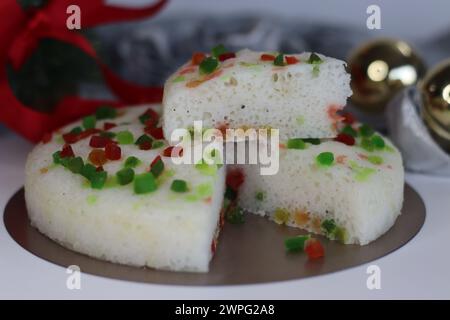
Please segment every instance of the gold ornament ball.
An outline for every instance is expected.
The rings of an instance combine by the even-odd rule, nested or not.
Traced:
[[[407,86],[416,84],[419,79],[422,78],[425,72],[425,66],[422,60],[413,49],[410,45],[403,41],[390,39],[377,39],[366,43],[353,51],[350,55],[348,61],[348,67],[352,77],[351,84],[353,95],[351,99],[352,103],[358,108],[366,112],[373,113],[382,113],[386,105],[389,101],[398,91]]]
[[[450,154],[450,59],[439,64],[427,73],[423,80],[419,83],[418,87],[421,93],[422,101],[422,108],[421,112],[424,122],[435,141],[445,150]]]

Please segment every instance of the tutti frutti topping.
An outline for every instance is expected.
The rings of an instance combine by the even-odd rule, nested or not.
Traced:
[[[121,125],[114,122],[118,115],[117,110],[107,107],[101,107],[93,114],[82,119],[80,126],[69,129],[68,132],[62,133],[62,148],[51,155],[54,165],[63,167],[72,173],[82,176],[89,187],[99,190],[106,188],[126,186],[133,189],[134,193],[138,195],[152,194],[164,183],[168,183],[171,191],[175,194],[189,193],[191,189],[187,181],[180,179],[167,179],[173,175],[173,170],[167,170],[164,162],[167,158],[183,156],[181,147],[166,146],[163,135],[162,128],[158,126],[160,115],[150,108],[137,118],[142,125],[142,134],[138,136],[128,129],[121,129]],[[159,154],[146,166],[143,160],[135,156],[123,157],[123,147],[145,151],[154,149]],[[87,145],[90,149],[85,159],[75,153],[73,145],[88,138]],[[111,162],[120,162],[120,168],[114,172],[105,171],[105,165]],[[49,143],[53,138],[54,134],[49,133],[42,143]],[[217,165],[200,168],[206,171],[217,170]],[[140,170],[146,168],[144,172],[138,174]]]
[[[194,52],[190,62],[177,72],[177,74],[171,79],[172,83],[184,83],[187,88],[195,88],[207,81],[218,77],[222,75],[224,69],[234,66],[235,62],[232,60],[238,57],[236,53],[227,49],[224,45],[220,44],[212,48],[210,53]],[[278,68],[302,63],[298,55],[292,55],[281,53],[269,53],[263,53],[253,61],[240,61],[239,65],[258,71],[262,69],[259,67],[269,64],[273,65],[274,70],[278,70]],[[311,53],[308,59],[303,62],[311,65],[313,74],[317,75],[319,71],[319,65],[324,62],[317,54]],[[229,85],[236,85],[236,78],[229,76],[223,76],[225,83]]]
[[[337,115],[341,120],[337,123],[338,135],[331,140],[344,144],[350,147],[361,149],[361,153],[356,150],[354,156],[347,154],[335,154],[331,151],[325,150],[319,153],[314,156],[314,162],[317,167],[325,169],[337,165],[344,165],[350,169],[354,174],[355,180],[359,182],[367,181],[371,176],[377,172],[377,169],[393,169],[390,165],[386,163],[384,152],[392,153],[396,150],[388,145],[383,137],[376,132],[373,128],[366,124],[362,124],[356,121],[352,114],[345,112]],[[313,145],[319,145],[331,139],[291,138],[284,142],[280,143],[280,147],[283,151],[287,149],[293,150],[292,152],[308,149]]]
[[[305,252],[310,260],[315,260],[324,257],[325,253],[324,249],[322,245],[318,239],[314,238],[310,235],[301,235],[285,239],[284,243],[286,251],[293,253],[298,252]]]

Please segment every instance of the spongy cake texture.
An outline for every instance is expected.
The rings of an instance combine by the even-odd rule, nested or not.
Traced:
[[[165,136],[167,140],[175,128],[190,128],[196,120],[203,120],[203,127],[256,128],[268,127],[280,129],[280,138],[331,138],[337,135],[335,125],[337,119],[336,112],[346,104],[346,100],[351,94],[349,74],[345,71],[345,62],[320,55],[322,62],[317,65],[307,63],[311,53],[288,55],[297,59],[298,63],[282,66],[275,66],[272,61],[262,61],[261,56],[265,52],[256,52],[245,49],[236,53],[236,57],[222,62],[214,73],[207,75],[201,75],[197,66],[187,63],[174,73],[165,83],[163,102],[163,127]]]
[[[238,166],[244,173],[245,178],[239,194],[239,204],[248,211],[267,216],[277,223],[301,228],[316,233],[325,235],[332,239],[336,239],[348,244],[357,244],[364,245],[376,239],[387,231],[394,223],[401,210],[403,199],[404,174],[401,156],[397,149],[385,138],[386,147],[381,150],[368,152],[359,146],[362,138],[358,138],[356,146],[351,146],[335,141],[323,141],[318,145],[306,144],[305,150],[281,149],[279,172],[275,175],[260,175],[259,165]],[[328,167],[317,162],[317,156],[324,152],[331,152],[334,156],[334,163]],[[334,229],[327,231],[327,226]]]
[[[73,173],[62,166],[53,164],[52,155],[56,150],[60,150],[63,144],[59,134],[54,134],[50,142],[37,145],[28,158],[26,166],[25,194],[29,216],[33,225],[52,239],[73,250],[98,258],[118,263],[179,271],[207,271],[209,262],[212,256],[211,245],[215,237],[222,204],[224,188],[224,168],[220,169],[215,172],[202,173],[193,166],[173,164],[170,157],[161,156],[166,168],[157,180],[158,189],[151,193],[141,195],[133,193],[133,185],[118,186],[110,179],[102,190],[92,189],[83,176]],[[140,150],[135,144],[121,145],[123,155],[120,160],[107,162],[103,167],[111,177],[123,167],[125,159],[130,156],[136,156],[142,163],[135,168],[136,174],[145,172],[154,158],[161,154],[164,147],[150,150]],[[124,114],[113,120],[118,126],[108,131],[114,132],[129,130],[136,138],[143,133],[143,126],[137,119],[148,107],[142,107],[124,109]],[[71,145],[74,153],[87,161],[88,154],[91,150],[88,138]],[[188,182],[189,193],[176,193],[170,189],[171,183],[174,179],[182,179]],[[65,132],[81,124],[75,123],[61,130]],[[104,121],[97,121],[97,127],[102,127]]]

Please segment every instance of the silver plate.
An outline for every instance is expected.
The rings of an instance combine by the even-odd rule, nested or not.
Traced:
[[[425,206],[419,195],[406,184],[403,210],[394,226],[383,236],[367,246],[345,245],[319,237],[325,249],[325,257],[314,261],[309,261],[306,255],[301,253],[286,253],[284,247],[284,239],[302,233],[299,229],[277,225],[259,216],[247,214],[245,223],[241,225],[226,224],[222,232],[216,254],[212,261],[209,273],[180,273],[120,265],[103,261],[66,249],[40,233],[30,225],[25,205],[23,189],[17,192],[10,200],[5,208],[4,221],[6,228],[11,236],[20,246],[39,257],[48,261],[64,267],[78,265],[82,272],[105,277],[123,280],[161,284],[188,285],[225,285],[258,283],[299,279],[334,272],[366,263],[381,257],[403,246],[419,232],[425,220]]]

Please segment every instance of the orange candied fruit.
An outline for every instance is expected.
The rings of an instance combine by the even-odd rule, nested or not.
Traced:
[[[192,64],[194,65],[198,65],[205,59],[206,55],[204,53],[200,52],[194,52],[192,56]]]
[[[89,154],[88,158],[91,163],[96,166],[103,166],[107,161],[107,159],[105,151],[101,149],[93,149]]]

